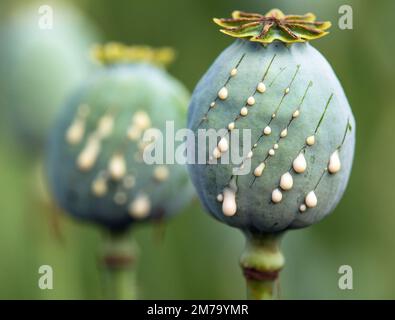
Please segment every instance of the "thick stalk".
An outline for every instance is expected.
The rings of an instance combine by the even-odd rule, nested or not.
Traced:
[[[130,234],[125,232],[126,233],[114,233],[106,234],[104,240],[104,244],[102,252],[102,258],[103,280],[105,298],[115,300],[132,300],[137,298],[135,263],[137,259],[137,247]]]
[[[262,300],[273,299],[274,287],[276,280],[278,279],[279,273],[283,267],[285,262],[284,257],[280,249],[280,242],[282,234],[266,234],[262,235],[252,234],[246,234],[246,247],[241,257],[240,262],[247,284],[247,298],[253,300]]]

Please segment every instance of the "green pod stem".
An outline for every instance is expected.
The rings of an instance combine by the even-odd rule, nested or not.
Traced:
[[[247,298],[251,300],[264,300],[273,299],[275,283],[278,279],[279,273],[284,266],[285,260],[280,248],[280,242],[282,237],[282,233],[266,234],[256,234],[246,233],[246,246],[240,260],[240,264],[247,282]]]
[[[118,300],[133,300],[138,298],[136,279],[136,262],[138,254],[138,249],[136,244],[129,232],[123,232],[121,233],[113,233],[105,234],[101,260],[104,295],[105,299]]]

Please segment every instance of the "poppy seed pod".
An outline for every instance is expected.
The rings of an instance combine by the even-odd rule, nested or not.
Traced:
[[[189,109],[188,126],[195,131],[199,129],[227,129],[219,138],[217,147],[207,151],[207,165],[189,165],[191,177],[200,197],[208,212],[217,219],[231,226],[241,229],[247,235],[247,247],[241,258],[241,265],[247,280],[249,291],[253,298],[271,298],[273,282],[284,264],[284,259],[279,250],[278,238],[287,230],[306,227],[318,222],[331,213],[342,197],[350,175],[355,145],[355,121],[342,87],[328,62],[308,41],[324,36],[330,26],[330,22],[317,22],[313,14],[285,16],[280,10],[273,10],[265,15],[235,11],[231,19],[213,19],[222,28],[222,32],[238,39],[219,56],[200,81],[193,94]],[[242,161],[238,163],[221,164],[221,159],[228,153],[237,152],[242,153],[243,143],[236,140],[236,129],[250,131],[251,147],[243,153]],[[251,170],[238,174],[243,171],[248,164]],[[220,144],[230,147],[223,150]],[[218,159],[217,163],[212,163],[213,158]]]
[[[183,127],[189,95],[185,88],[162,68],[166,64],[172,60],[174,53],[170,48],[155,49],[139,46],[129,47],[116,43],[110,43],[104,46],[98,46],[92,51],[95,59],[104,64],[103,68],[86,81],[64,106],[55,124],[50,137],[47,164],[50,187],[59,205],[74,217],[99,224],[109,231],[102,249],[103,279],[106,298],[131,299],[136,298],[135,277],[133,266],[136,259],[136,246],[127,233],[129,225],[143,221],[162,221],[180,211],[191,199],[193,192],[185,167],[177,164],[151,164],[146,161],[146,154],[159,143],[164,142],[162,134],[170,121],[176,130]]]
[[[36,2],[14,10],[9,18],[1,22],[0,31],[0,38],[2,42],[0,68],[4,80],[0,86],[8,121],[3,124],[17,140],[23,149],[32,152],[42,151],[45,145],[47,136],[61,104],[69,93],[89,74],[93,66],[85,53],[93,43],[97,42],[98,36],[96,31],[88,19],[70,5],[58,3],[51,5],[56,14],[55,24],[49,29],[41,29],[37,24],[37,10],[42,4]]]
[[[168,62],[173,52],[167,48],[155,50],[145,47],[127,47],[114,43],[94,49],[94,55],[106,65],[83,85],[65,105],[53,128],[48,149],[48,172],[51,188],[60,206],[75,217],[95,222],[111,230],[122,230],[134,222],[166,218],[179,211],[190,199],[193,193],[185,168],[180,165],[147,165],[143,158],[145,148],[152,141],[144,141],[146,131],[153,130],[164,132],[166,121],[172,121],[176,130],[183,126],[189,95],[185,88],[157,64]]]

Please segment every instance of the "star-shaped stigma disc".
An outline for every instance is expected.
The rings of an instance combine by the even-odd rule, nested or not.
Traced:
[[[266,44],[272,43],[275,39],[285,43],[305,42],[316,39],[324,36],[329,33],[325,30],[330,29],[331,23],[327,21],[323,22],[317,21],[315,15],[310,13],[303,15],[286,15],[281,11],[277,9],[273,9],[265,15],[254,13],[250,13],[239,11],[234,11],[231,18],[224,18],[222,19],[214,18],[214,22],[223,28],[221,32],[236,38],[245,38],[251,41]]]

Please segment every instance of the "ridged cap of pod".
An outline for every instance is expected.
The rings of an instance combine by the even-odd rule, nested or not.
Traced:
[[[175,58],[175,52],[171,47],[154,48],[147,46],[143,46],[139,45],[129,46],[116,42],[110,42],[103,45],[95,45],[91,50],[91,56],[93,60],[101,64],[110,65],[120,63],[132,63],[145,62],[164,67],[172,63]]]
[[[223,19],[214,18],[214,22],[222,28],[220,31],[232,37],[239,38],[243,38],[253,42],[259,42],[263,44],[269,44],[276,40],[287,43],[305,42],[320,38],[328,34],[326,30],[331,27],[331,23],[327,21],[316,21],[316,16],[310,12],[303,15],[285,15],[280,9],[273,9],[264,15],[256,13],[251,13],[239,11],[234,11],[231,18],[221,18]]]

